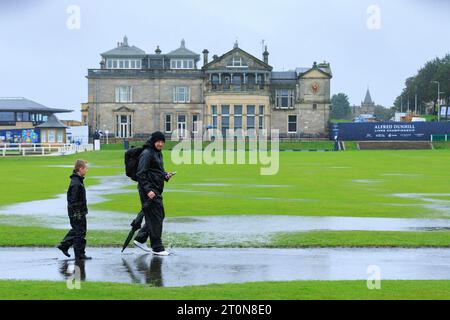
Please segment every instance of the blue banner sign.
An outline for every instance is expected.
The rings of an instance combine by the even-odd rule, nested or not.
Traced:
[[[368,123],[335,123],[331,124],[330,133],[330,139],[335,140],[336,139],[346,141],[431,141],[431,135],[446,134],[450,134],[450,122],[370,122]]]
[[[0,130],[0,143],[27,143],[31,144],[40,142],[40,129],[12,129],[10,130]]]

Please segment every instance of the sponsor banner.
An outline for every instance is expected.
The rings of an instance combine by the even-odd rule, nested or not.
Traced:
[[[431,135],[446,134],[450,134],[450,122],[372,122],[370,123],[336,123],[331,125],[330,132],[330,139],[334,140],[337,139],[345,141],[431,141]]]

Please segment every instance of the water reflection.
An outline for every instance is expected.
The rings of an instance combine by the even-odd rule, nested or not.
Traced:
[[[86,272],[85,261],[83,260],[77,260],[73,261],[69,260],[65,260],[60,263],[59,267],[59,271],[62,276],[63,276],[65,280],[69,279],[75,279],[83,281],[87,280],[86,279]]]
[[[133,283],[145,283],[155,287],[160,287],[164,286],[164,283],[162,273],[163,257],[155,256],[150,254],[146,254],[138,257],[131,262],[123,257],[122,258],[122,262],[124,267],[126,271],[130,277]]]

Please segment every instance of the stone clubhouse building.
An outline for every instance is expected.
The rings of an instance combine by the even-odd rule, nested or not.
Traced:
[[[243,130],[279,129],[281,138],[327,137],[330,108],[330,83],[332,74],[329,63],[314,63],[311,67],[279,72],[274,70],[269,63],[269,53],[266,46],[261,60],[238,47],[238,43],[229,51],[220,56],[214,55],[210,61],[207,49],[203,50],[202,56],[188,49],[183,39],[180,47],[168,53],[163,53],[158,45],[154,53],[150,54],[135,46],[129,45],[127,37],[118,43],[117,47],[101,54],[100,69],[88,69],[88,101],[81,106],[83,124],[88,125],[91,135],[97,130],[119,139],[138,139],[147,138],[150,133],[157,130],[164,132],[168,138],[175,129],[186,129],[192,133],[213,128],[224,132],[228,129]]]

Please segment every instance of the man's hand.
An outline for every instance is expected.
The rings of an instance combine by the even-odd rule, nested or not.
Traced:
[[[175,174],[176,173],[171,172],[169,174],[168,172],[166,176],[165,177],[166,181],[170,180]]]
[[[147,194],[150,199],[153,200],[156,195],[155,192],[151,191]]]

